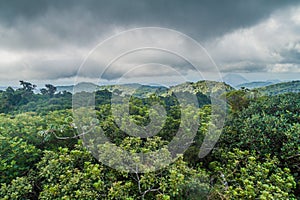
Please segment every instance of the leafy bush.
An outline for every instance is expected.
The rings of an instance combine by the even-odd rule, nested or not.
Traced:
[[[29,144],[23,140],[19,138],[15,137],[14,138],[6,137],[0,135],[0,141],[1,145],[0,148],[1,155],[0,160],[0,183],[7,183],[16,177],[25,175],[30,169],[34,167],[35,162],[39,159],[40,155],[40,150],[35,148],[34,146]]]
[[[220,161],[215,161],[209,164],[214,176],[215,185],[214,192],[210,195],[223,199],[289,199],[294,197],[291,191],[296,187],[296,183],[288,168],[281,169],[279,165],[279,160],[275,157],[271,157],[268,155],[262,158],[258,157],[255,151],[252,152],[235,149],[233,152],[222,152],[221,155]]]

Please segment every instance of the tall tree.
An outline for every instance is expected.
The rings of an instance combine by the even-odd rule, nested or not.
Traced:
[[[37,86],[29,82],[26,82],[22,80],[19,81],[21,86],[24,87],[21,89],[27,91],[32,92]]]
[[[46,84],[45,86],[47,89],[48,93],[50,97],[53,97],[57,89],[56,87],[50,84]]]
[[[44,95],[50,95],[48,96],[53,97],[57,89],[56,87],[50,84],[46,84],[45,87],[47,88],[43,88],[39,91]]]

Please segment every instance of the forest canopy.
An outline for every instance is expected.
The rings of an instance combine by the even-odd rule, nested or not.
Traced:
[[[93,93],[95,97],[95,111],[98,121],[94,128],[103,130],[107,138],[120,148],[134,153],[162,151],[160,163],[168,160],[173,152],[166,148],[182,125],[181,116],[186,115],[199,120],[195,136],[184,153],[176,155],[172,163],[158,170],[140,173],[147,165],[139,165],[135,171],[122,171],[109,167],[98,160],[107,159],[112,165],[127,157],[112,157],[110,152],[95,146],[94,151],[103,152],[97,157],[84,145],[85,141],[79,134],[72,111],[72,95],[87,95],[83,92],[75,94],[65,91],[58,92],[56,86],[48,84],[38,92],[34,84],[20,80],[20,88],[16,89],[9,87],[0,93],[0,138],[1,142],[0,151],[0,199],[157,199],[161,200],[174,199],[296,199],[300,197],[300,92],[267,95],[257,90],[240,89],[236,90],[227,85],[224,93],[219,93],[222,83],[212,82],[208,88],[204,82],[187,83],[167,89],[144,87],[131,97],[119,87],[115,90],[108,88],[99,88]],[[129,134],[116,122],[112,111],[111,102],[112,94],[129,101],[129,121],[142,126],[147,126],[151,120],[150,108],[154,105],[162,105],[166,112],[165,123],[158,127],[157,135],[145,138],[133,137],[135,133]],[[206,157],[199,158],[199,150],[211,124],[213,106],[211,96],[212,92],[227,100],[228,113],[218,142]],[[180,92],[184,95],[195,94],[198,102],[197,112],[192,112],[188,107],[182,108],[173,92]],[[149,91],[159,91],[148,96]],[[186,136],[190,130],[185,129]],[[123,109],[120,105],[119,112]]]

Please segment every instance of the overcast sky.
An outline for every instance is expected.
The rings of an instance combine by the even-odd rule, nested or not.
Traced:
[[[95,61],[88,58],[91,50],[108,38],[129,29],[144,27],[161,27],[176,30],[191,37],[202,45],[217,65],[219,70],[222,74],[231,73],[240,73],[251,79],[298,79],[300,72],[300,5],[299,1],[272,1],[254,0],[236,1],[228,0],[223,2],[215,0],[199,1],[128,0],[110,1],[89,0],[83,1],[70,1],[56,0],[48,1],[32,0],[26,1],[0,0],[0,85],[18,84],[18,80],[32,80],[38,83],[51,82],[57,84],[70,84],[78,74],[78,70],[85,59]],[[193,69],[185,59],[164,51],[148,50],[130,53],[105,71],[105,75],[100,77],[103,82],[121,78],[149,76],[176,77],[176,72],[193,78]],[[138,37],[132,35],[138,45],[144,44],[143,40],[148,39],[147,45],[152,44],[163,45],[168,49],[183,47],[188,54],[189,59],[200,59],[187,41],[177,37],[167,37],[162,33],[155,33],[153,37],[150,33],[145,30],[140,32]],[[117,53],[116,49],[121,49],[125,46],[128,51],[131,46],[133,39],[124,38],[118,40],[118,45],[106,45],[106,52],[102,51],[98,58],[98,62],[94,62],[94,67],[104,70],[106,64],[103,60],[110,58]],[[93,79],[101,75],[93,72],[85,75],[86,80]],[[201,69],[204,73],[209,70],[204,63]],[[170,78],[170,82],[174,79]]]

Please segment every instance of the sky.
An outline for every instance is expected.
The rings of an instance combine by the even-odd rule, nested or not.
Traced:
[[[165,79],[170,84],[186,80],[209,79],[217,79],[229,73],[238,73],[251,81],[276,79],[283,80],[295,80],[300,78],[300,1],[263,0],[225,1],[211,0],[185,1],[175,0],[171,1],[157,0],[116,0],[110,1],[92,0],[80,1],[56,0],[48,1],[30,0],[26,1],[6,0],[0,0],[0,86],[17,85],[19,80],[31,81],[39,85],[47,83],[66,85],[74,83],[74,80],[91,81],[97,80],[99,84],[115,82],[146,81],[146,77],[152,83]],[[153,30],[145,27],[160,27]],[[195,44],[201,45],[198,50]],[[202,76],[195,75],[200,71]]]

